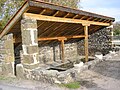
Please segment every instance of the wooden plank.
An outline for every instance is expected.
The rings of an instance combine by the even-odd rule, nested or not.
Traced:
[[[16,16],[13,16],[13,17],[4,29],[0,35],[0,39],[1,38],[10,31],[13,26],[20,20],[21,16],[25,11],[26,13],[26,11],[29,7],[28,3],[26,2],[24,6],[14,15]]]
[[[88,23],[94,25],[99,25],[106,26],[110,26],[110,23],[97,22],[84,20],[74,19],[64,18],[58,17],[48,16],[35,14],[29,13],[24,13],[23,18],[29,18],[38,20],[47,21],[57,22],[70,23],[77,23],[75,24],[82,23]]]
[[[53,33],[51,33],[47,36],[50,36],[55,33],[56,33],[55,29],[56,30],[65,24],[66,23],[63,23],[59,25],[51,31],[53,31]],[[70,14],[68,13],[63,17],[65,18]]]
[[[84,44],[85,48],[85,61],[88,62],[88,26],[84,26],[85,39],[85,46]]]
[[[42,38],[38,38],[38,41],[42,41],[51,40],[59,40],[63,39],[66,40],[70,38],[82,38],[86,36],[84,35],[78,35],[74,36],[69,36],[57,37],[50,37]]]
[[[44,33],[48,31],[47,30],[51,27],[56,24],[56,23],[57,22],[53,23],[44,29],[45,32],[41,34],[43,35],[46,34]],[[52,15],[55,16],[60,12],[58,11],[54,14]],[[43,22],[43,24],[44,24],[44,23]],[[40,27],[40,26],[39,25],[39,27]],[[38,35],[38,37],[39,37],[39,36]]]

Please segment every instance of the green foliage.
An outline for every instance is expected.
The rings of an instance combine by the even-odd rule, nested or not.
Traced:
[[[80,83],[78,82],[70,82],[72,83],[63,84],[60,86],[66,87],[70,89],[75,89],[80,88]]]
[[[24,1],[25,0],[0,0],[0,13],[1,11],[0,16],[0,20],[1,18],[0,25],[0,30],[4,29],[3,28],[10,19],[20,7]]]
[[[44,0],[44,1],[52,3],[63,6],[67,6],[73,8],[78,8],[78,2],[79,4],[80,0]]]
[[[116,36],[120,35],[120,22],[116,22],[114,25],[113,32],[114,30],[114,35]]]
[[[20,7],[23,3],[25,0],[0,0],[0,30],[4,29],[3,28],[10,19]],[[44,1],[56,4],[64,6],[67,6],[73,8],[78,8],[78,2],[81,0],[42,0]]]

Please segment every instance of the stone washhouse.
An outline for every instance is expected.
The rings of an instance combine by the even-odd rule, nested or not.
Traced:
[[[60,6],[45,2],[28,0],[24,2],[24,3],[14,16],[11,19],[0,33],[0,56],[1,68],[0,72],[5,75],[15,75],[20,78],[45,81],[52,83],[66,83],[72,81],[76,74],[74,73],[79,70],[72,69],[70,68],[75,68],[70,64],[73,64],[79,57],[79,56],[83,55],[86,63],[88,60],[88,56],[93,55],[94,55],[91,50],[95,51],[95,52],[110,48],[110,45],[107,43],[111,40],[108,34],[110,31],[105,28],[111,26],[115,19],[113,18],[93,13],[61,6]],[[64,68],[65,66],[70,69],[67,70]],[[95,43],[98,42],[97,44]],[[101,48],[104,47],[106,48]]]

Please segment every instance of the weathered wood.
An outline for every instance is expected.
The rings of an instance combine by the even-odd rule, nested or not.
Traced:
[[[82,20],[76,19],[62,18],[58,17],[48,16],[36,14],[28,13],[24,13],[23,18],[29,18],[38,20],[47,21],[59,22],[68,23],[77,23],[75,24],[82,23],[86,23],[86,22],[93,25],[99,25],[106,26],[110,26],[110,23],[97,22],[91,21]]]

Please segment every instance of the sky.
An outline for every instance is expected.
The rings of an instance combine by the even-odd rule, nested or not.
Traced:
[[[106,16],[109,16],[115,18],[116,23],[118,21],[120,21],[120,0],[81,0],[81,3],[80,4],[82,8],[81,9],[85,11],[91,12],[99,14]]]

